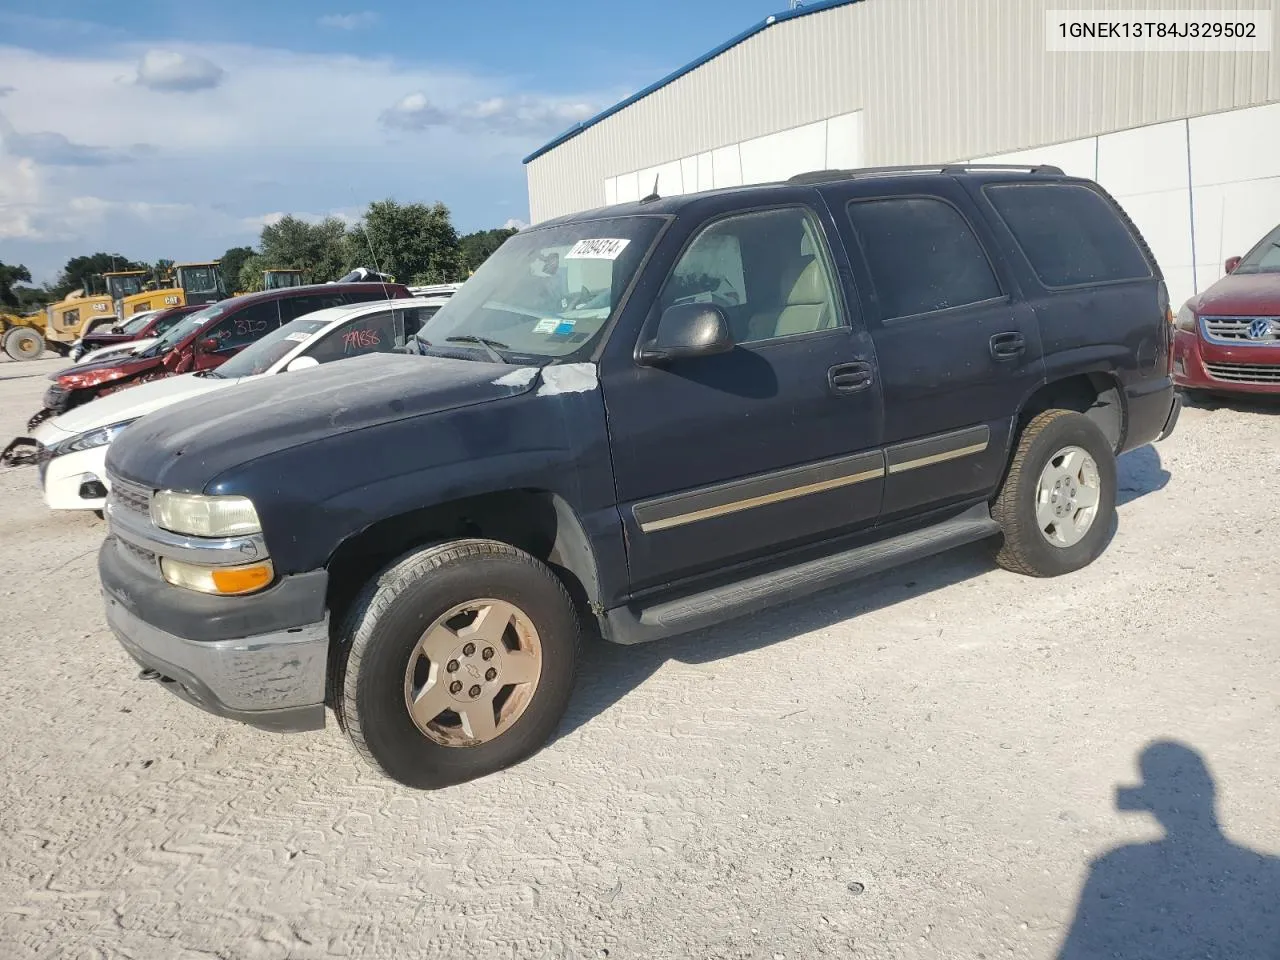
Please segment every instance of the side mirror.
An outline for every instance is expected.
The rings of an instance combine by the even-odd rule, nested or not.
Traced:
[[[309,356],[300,356],[293,359],[286,367],[286,372],[293,372],[308,369],[319,366],[319,362],[315,357]]]
[[[1232,256],[1227,259],[1224,265],[1225,273],[1229,274],[1233,273],[1240,263],[1243,258],[1240,256]]]
[[[683,303],[668,307],[661,316],[654,338],[641,349],[640,358],[641,363],[653,365],[672,360],[721,354],[733,350],[734,342],[724,311],[716,305],[705,303]]]
[[[197,353],[211,353],[217,351],[219,344],[218,338],[214,337],[205,337],[197,341],[195,345]]]

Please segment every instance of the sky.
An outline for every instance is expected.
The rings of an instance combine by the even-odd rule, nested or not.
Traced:
[[[370,201],[444,202],[461,232],[526,222],[529,210],[522,158],[558,134],[788,5],[785,0],[559,0],[435,0],[338,3],[310,0],[223,0],[215,5],[139,0],[46,0],[40,3],[0,0],[0,262],[25,264],[38,282],[52,280],[69,257],[101,250],[144,261],[214,259],[231,246],[254,243],[262,227],[288,213],[314,220],[332,214],[354,221]]]

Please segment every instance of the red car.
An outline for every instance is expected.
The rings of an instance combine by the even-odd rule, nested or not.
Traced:
[[[1177,316],[1174,349],[1174,382],[1185,390],[1218,393],[1280,394],[1280,227],[1275,228],[1244,257],[1231,257],[1225,264],[1227,275],[1185,304]]]
[[[188,315],[162,335],[157,342],[139,353],[98,362],[85,362],[50,376],[54,382],[44,394],[44,408],[27,421],[29,430],[49,418],[91,400],[140,383],[189,372],[215,368],[252,342],[295,318],[324,308],[374,300],[411,297],[403,284],[375,282],[347,282],[287,288],[244,295],[214,303]]]
[[[118,323],[104,329],[100,328],[83,336],[71,352],[71,360],[77,360],[83,355],[105,347],[162,335],[187,315],[201,308],[199,303],[183,306],[171,307],[150,312],[142,316],[132,317],[122,324]]]

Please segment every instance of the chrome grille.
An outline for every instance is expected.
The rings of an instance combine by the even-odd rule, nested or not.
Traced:
[[[1261,346],[1280,345],[1280,317],[1254,316],[1207,316],[1201,318],[1202,328],[1206,339],[1231,345],[1257,345]],[[1260,337],[1251,336],[1250,328],[1259,321],[1269,322],[1269,330]]]
[[[1210,376],[1217,380],[1228,382],[1273,385],[1280,385],[1280,363],[1272,365],[1261,364],[1213,363],[1206,362],[1205,367]]]
[[[108,474],[110,490],[109,497],[111,504],[138,514],[149,516],[150,504],[152,493],[151,489],[119,478]]]

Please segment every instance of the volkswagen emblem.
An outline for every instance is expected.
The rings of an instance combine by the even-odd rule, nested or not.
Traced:
[[[1248,335],[1251,340],[1261,340],[1270,339],[1274,334],[1274,322],[1272,318],[1256,318],[1249,324],[1248,331]]]

